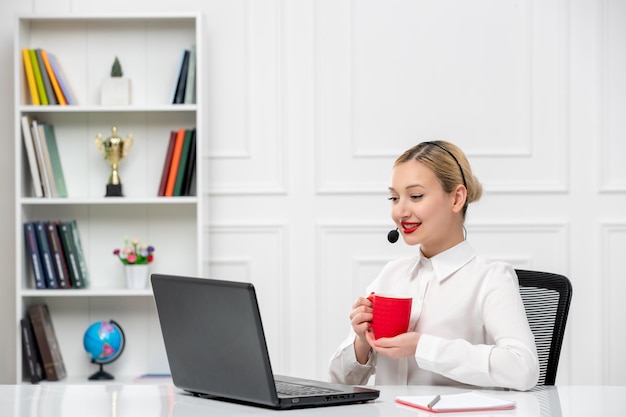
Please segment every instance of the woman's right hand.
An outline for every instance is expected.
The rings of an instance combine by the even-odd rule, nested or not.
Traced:
[[[366,337],[366,333],[370,330],[370,326],[373,316],[372,302],[367,297],[359,297],[353,305],[350,315],[351,324],[356,336],[354,344],[355,352],[358,362],[362,364],[367,362],[371,348]]]

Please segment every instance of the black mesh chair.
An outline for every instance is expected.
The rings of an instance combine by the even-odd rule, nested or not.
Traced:
[[[517,269],[520,291],[530,326],[535,338],[540,368],[540,375],[537,385],[554,385],[556,377],[559,360],[572,294],[572,287],[568,278],[558,274],[543,272]]]

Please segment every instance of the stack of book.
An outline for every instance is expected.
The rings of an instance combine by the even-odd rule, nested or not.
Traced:
[[[57,145],[56,136],[53,125],[48,123],[40,123],[35,119],[25,115],[21,117],[22,130],[22,134],[34,189],[34,193],[36,197],[67,197],[67,190],[60,158],[60,154]]]
[[[35,105],[75,105],[76,101],[73,93],[57,59],[53,54],[40,48],[32,49],[23,48],[22,51],[23,63],[29,94],[30,104]]]
[[[89,286],[89,275],[83,251],[80,237],[76,221],[58,221],[39,221],[25,222],[23,226],[26,251],[32,269],[34,280],[34,288],[39,289],[82,289]]]
[[[66,375],[66,371],[63,359],[54,329],[49,310],[47,304],[34,304],[29,307],[26,316],[21,319],[22,344],[24,359],[31,383],[37,383],[44,379],[51,381],[55,381],[63,379]]]
[[[190,49],[183,50],[172,95],[171,102],[173,104],[192,104],[196,103],[196,93],[195,89],[196,71],[196,48],[193,44]]]
[[[195,194],[195,171],[196,149],[196,130],[195,129],[181,129],[171,132],[167,151],[164,162],[159,189],[157,195],[169,197],[174,196],[189,196]]]

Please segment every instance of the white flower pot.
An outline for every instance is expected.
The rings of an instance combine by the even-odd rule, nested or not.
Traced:
[[[129,105],[131,100],[131,88],[130,79],[122,77],[110,77],[104,79],[102,83],[101,94],[101,104],[105,106],[114,105]]]
[[[126,284],[128,289],[145,289],[148,282],[149,268],[149,264],[141,264],[137,265],[124,265],[124,269],[126,280]]]

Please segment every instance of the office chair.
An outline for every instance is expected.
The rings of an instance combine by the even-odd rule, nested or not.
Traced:
[[[556,377],[559,360],[572,294],[572,285],[567,277],[553,273],[516,269],[521,295],[530,327],[535,339],[540,368],[540,373],[537,385],[554,385]]]

